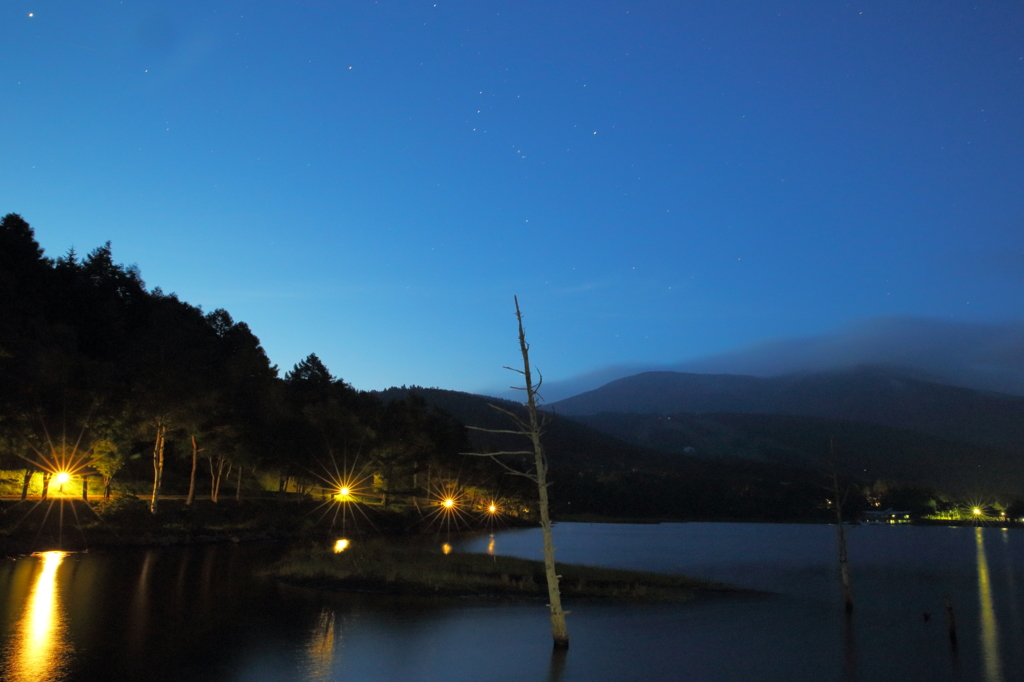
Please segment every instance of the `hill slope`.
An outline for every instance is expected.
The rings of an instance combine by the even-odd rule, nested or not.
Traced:
[[[863,367],[848,371],[799,374],[768,378],[734,375],[707,375],[672,372],[648,372],[617,380],[599,388],[550,405],[549,409],[561,415],[578,416],[613,412],[639,414],[718,414],[727,413],[807,416],[854,421],[916,431],[955,441],[1002,449],[1015,454],[1024,454],[1024,398],[936,384],[905,376],[884,368]]]
[[[676,414],[670,415],[604,413],[575,417],[584,424],[638,446],[706,458],[743,458],[793,467],[824,468],[833,441],[843,473],[870,481],[886,480],[942,489],[951,493],[971,496],[994,494],[1015,497],[1024,492],[1024,459],[1001,449],[961,443],[909,430],[845,420],[785,415],[743,414]]]
[[[721,518],[778,520],[820,518],[828,513],[822,511],[821,472],[813,468],[777,462],[724,457],[708,459],[661,451],[626,442],[573,419],[554,416],[545,431],[544,442],[551,469],[553,510],[560,515],[584,513],[637,518]],[[466,424],[487,428],[509,428],[508,420],[488,406],[489,402],[514,411],[524,410],[521,404],[478,395],[438,389],[392,388],[377,394],[386,401],[404,398],[412,392]],[[470,431],[470,436],[478,451],[522,449],[526,439]]]

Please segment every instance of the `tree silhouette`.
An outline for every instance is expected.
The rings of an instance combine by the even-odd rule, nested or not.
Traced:
[[[537,485],[546,575],[554,649],[568,649],[569,643],[565,615],[561,605],[559,583],[554,558],[554,549],[548,497],[548,463],[541,439],[543,434],[544,422],[538,411],[539,394],[542,378],[534,385],[529,357],[529,345],[526,340],[518,298],[514,297],[518,329],[519,345],[523,360],[523,370],[505,367],[523,376],[525,387],[513,387],[526,392],[527,416],[525,420],[513,412],[492,404],[492,408],[510,418],[516,428],[511,430],[479,428],[471,426],[467,428],[492,433],[513,434],[523,436],[530,440],[533,449],[485,453],[462,453],[470,455],[489,457],[513,475],[526,477]],[[523,471],[515,468],[503,461],[502,456],[523,457],[533,457],[533,470]]]

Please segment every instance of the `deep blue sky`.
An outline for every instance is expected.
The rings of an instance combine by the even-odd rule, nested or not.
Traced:
[[[145,280],[208,310],[223,307],[249,324],[282,370],[315,351],[336,374],[364,390],[406,383],[477,391],[505,384],[503,365],[517,362],[512,294],[520,295],[537,363],[551,381],[619,363],[673,363],[774,338],[823,334],[862,319],[908,315],[968,323],[1019,320],[1024,303],[1024,12],[1017,0],[971,2],[685,1],[613,2],[327,0],[299,2],[10,1],[0,8],[0,212],[22,213],[51,257],[112,241],[116,260],[140,265]]]

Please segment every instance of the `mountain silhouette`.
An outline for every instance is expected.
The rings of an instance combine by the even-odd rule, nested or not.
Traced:
[[[601,387],[548,405],[546,409],[567,417],[611,413],[644,414],[753,414],[802,416],[852,421],[915,431],[955,441],[996,448],[1019,454],[1024,453],[1024,397],[937,384],[882,367],[865,366],[843,371],[796,373],[778,377],[662,372],[646,372],[613,381]]]

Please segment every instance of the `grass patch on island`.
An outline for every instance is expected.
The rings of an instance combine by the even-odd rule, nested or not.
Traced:
[[[351,546],[339,553],[323,548],[304,548],[293,550],[263,574],[288,583],[321,589],[380,592],[392,594],[493,597],[530,599],[548,597],[543,562],[503,556],[452,552],[448,554],[424,549],[403,547],[382,543],[368,543]],[[565,598],[611,598],[645,601],[676,601],[692,598],[700,592],[740,592],[737,588],[680,576],[558,563],[561,593]]]

